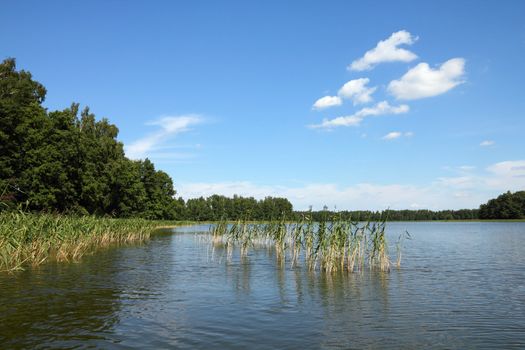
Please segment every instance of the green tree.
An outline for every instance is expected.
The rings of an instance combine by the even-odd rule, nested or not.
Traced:
[[[520,191],[513,193],[509,191],[493,199],[489,200],[486,204],[481,204],[479,211],[479,217],[482,219],[521,219],[525,218],[525,191]]]
[[[6,59],[0,65],[0,201],[14,206],[18,203],[27,202],[30,209],[37,210],[84,213],[127,217],[138,216],[153,219],[176,219],[185,214],[184,200],[174,198],[175,192],[171,178],[164,172],[155,170],[154,165],[147,159],[143,161],[131,161],[125,157],[122,143],[117,140],[118,128],[106,119],[97,120],[87,107],[78,116],[79,104],[73,104],[68,109],[48,113],[42,105],[47,91],[41,84],[33,80],[30,73],[16,70],[15,59]],[[3,204],[0,209],[7,207]]]
[[[10,58],[3,61],[0,65],[0,190],[3,195],[3,200],[8,200],[13,203],[27,200],[27,195],[20,183],[20,177],[26,166],[27,153],[39,145],[42,139],[41,132],[45,123],[46,111],[41,105],[45,98],[46,90],[40,83],[33,80],[31,74],[25,71],[16,71],[16,64],[14,59]]]

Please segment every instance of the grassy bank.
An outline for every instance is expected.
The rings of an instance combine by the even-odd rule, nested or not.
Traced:
[[[79,217],[45,214],[32,214],[17,212],[2,212],[0,216],[0,271],[11,271],[20,270],[31,265],[36,266],[48,261],[69,261],[76,260],[97,248],[113,244],[133,242],[142,242],[148,240],[155,229],[161,226],[174,226],[174,223],[151,221],[140,219],[125,219],[99,218],[87,216]]]

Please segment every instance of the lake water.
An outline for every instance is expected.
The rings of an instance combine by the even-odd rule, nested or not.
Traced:
[[[203,226],[177,229],[177,234],[157,234],[148,244],[101,250],[77,263],[49,263],[38,268],[11,275],[0,273],[0,349],[29,349],[90,347],[107,349],[152,348],[312,349],[326,348],[443,349],[490,349],[525,348],[525,223],[390,223],[387,232],[392,243],[406,228],[413,238],[405,243],[402,266],[387,273],[372,272],[327,274],[301,267],[281,266],[269,249],[252,249],[244,260],[235,254],[230,261],[221,250],[211,251],[206,234],[196,232],[208,230]]]

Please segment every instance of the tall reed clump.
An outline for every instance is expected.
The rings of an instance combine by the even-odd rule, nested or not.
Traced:
[[[230,224],[224,221],[212,226],[211,231],[214,245],[222,245],[227,247],[228,256],[231,256],[234,247],[239,247],[243,256],[247,254],[250,247],[258,245],[273,247],[280,262],[290,259],[292,267],[302,262],[310,269],[318,269],[328,272],[346,270],[351,272],[356,271],[361,271],[367,268],[380,271],[389,271],[391,264],[385,232],[386,222],[361,222],[342,219],[336,215],[324,219],[319,222],[314,222],[310,215],[306,215],[299,220],[291,222],[286,221],[284,217],[279,220],[261,224],[250,224],[245,221],[240,221]],[[400,266],[401,244],[397,243],[397,266]]]
[[[0,271],[9,271],[20,270],[29,265],[35,266],[49,260],[67,261],[79,259],[83,255],[98,247],[115,243],[138,242],[147,240],[156,227],[157,223],[141,219],[127,219],[97,218],[88,216],[82,217],[71,217],[59,215],[43,214],[32,214],[21,212],[2,212],[0,216]]]

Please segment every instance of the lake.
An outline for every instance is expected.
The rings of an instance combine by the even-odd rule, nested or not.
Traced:
[[[251,249],[245,259],[235,253],[230,260],[222,249],[211,249],[207,226],[184,227],[155,235],[148,244],[102,249],[76,263],[50,263],[15,274],[0,274],[0,349],[29,349],[90,347],[107,349],[148,348],[300,349],[339,348],[407,349],[411,348],[494,349],[525,348],[525,223],[459,222],[404,222],[387,224],[388,239],[391,244],[407,229],[413,238],[404,242],[402,267],[386,273],[372,271],[327,273],[312,271],[301,265],[292,268],[290,263],[279,264],[272,249]]]

